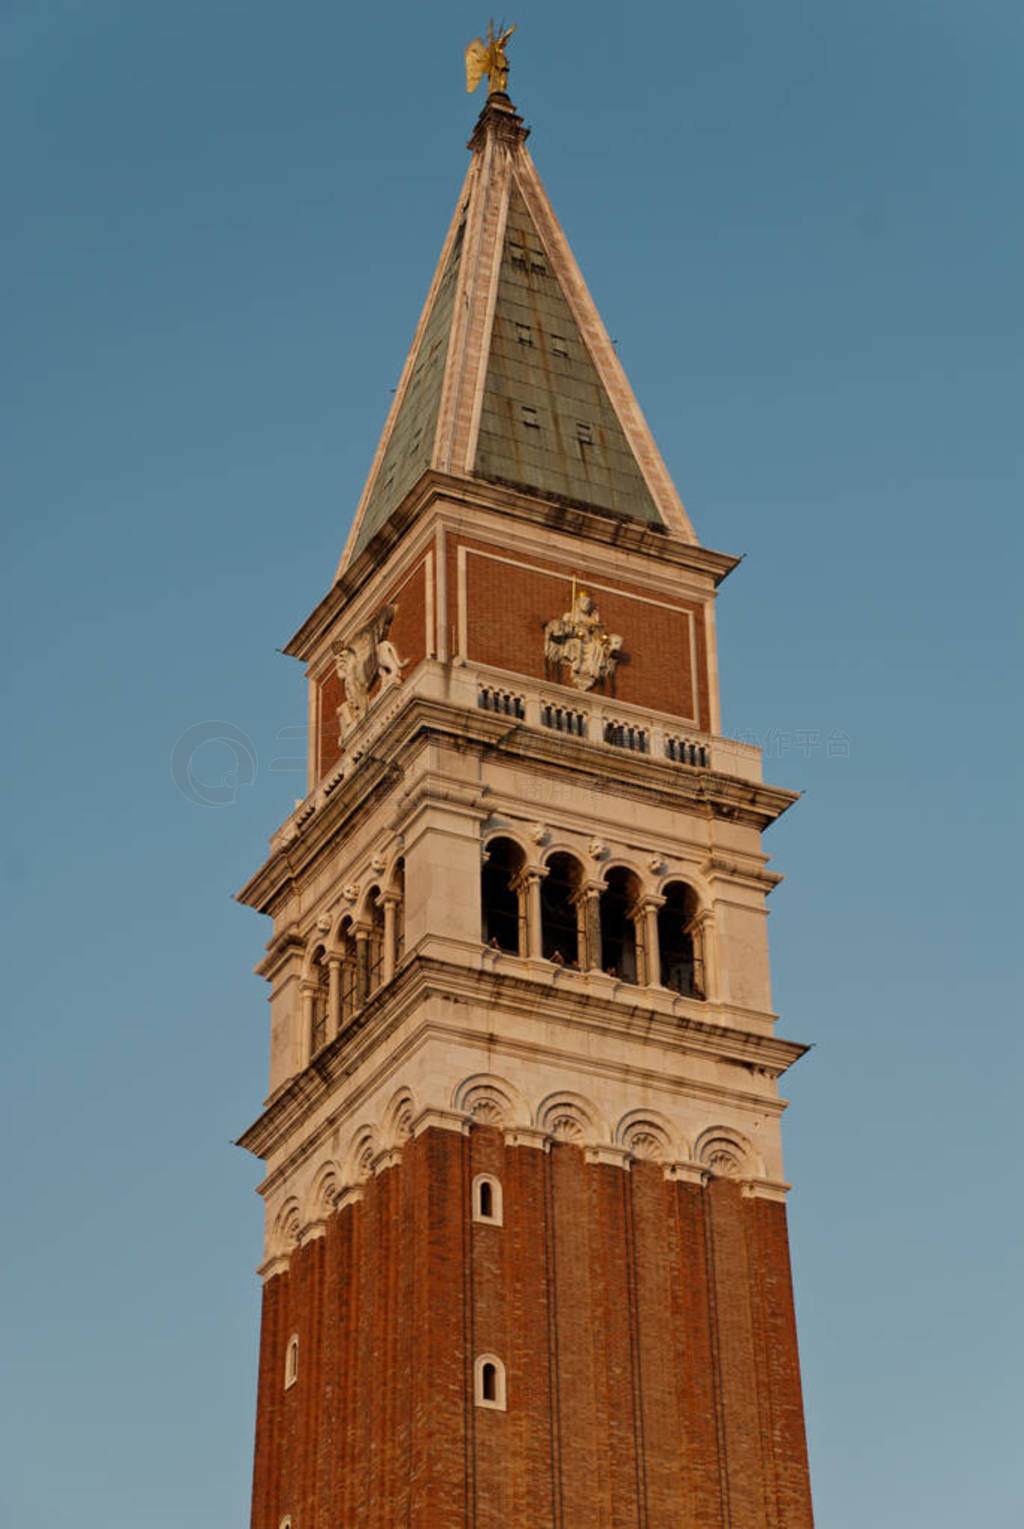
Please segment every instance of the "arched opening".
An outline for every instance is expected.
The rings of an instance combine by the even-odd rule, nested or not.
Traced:
[[[602,947],[601,964],[605,973],[630,983],[638,983],[641,961],[642,933],[638,904],[641,893],[639,880],[635,873],[624,867],[615,867],[609,871],[600,899],[600,914]]]
[[[474,1366],[474,1398],[477,1406],[498,1410],[506,1410],[506,1384],[505,1369],[500,1359],[491,1353],[477,1357]]]
[[[310,1054],[314,1055],[325,1045],[328,1037],[329,996],[330,984],[328,963],[324,947],[321,944],[314,953],[311,966],[311,978],[314,985],[310,1023]]]
[[[704,998],[705,992],[701,937],[697,920],[700,909],[697,895],[693,888],[682,882],[672,882],[664,888],[665,902],[658,914],[660,979],[663,986],[684,996]]]
[[[525,862],[524,852],[512,839],[496,838],[488,844],[481,875],[482,938],[485,945],[515,955],[525,954],[523,897],[519,881]]]
[[[578,896],[582,881],[582,868],[572,855],[558,851],[550,857],[547,863],[547,874],[541,884],[542,955],[557,964],[575,967],[580,965],[580,937]]]
[[[285,1375],[284,1380],[285,1388],[292,1386],[297,1381],[298,1373],[299,1340],[297,1334],[292,1334],[288,1341],[285,1359]]]
[[[481,1174],[476,1176],[473,1182],[473,1221],[501,1225],[503,1221],[502,1191],[500,1182],[491,1175]]]
[[[372,886],[367,894],[365,905],[368,921],[368,945],[367,998],[381,986],[383,980],[385,952],[385,909],[379,886]]]

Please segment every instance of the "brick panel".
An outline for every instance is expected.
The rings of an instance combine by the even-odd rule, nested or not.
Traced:
[[[774,1522],[781,1529],[812,1529],[813,1524],[787,1226],[785,1205],[777,1202],[752,1200],[747,1203],[748,1232],[754,1276],[755,1304],[759,1314],[758,1333],[762,1346],[760,1391],[766,1440],[772,1462],[774,1494]]]
[[[683,1521],[683,1457],[678,1444],[682,1435],[675,1352],[665,1339],[672,1326],[673,1248],[665,1226],[672,1207],[672,1186],[665,1181],[660,1163],[634,1163],[630,1174],[636,1355],[645,1509],[650,1529],[673,1529]]]
[[[551,1235],[548,1214],[548,1155],[531,1148],[508,1148],[505,1155],[504,1198],[504,1266],[508,1295],[508,1371],[514,1393],[508,1417],[510,1499],[509,1522],[513,1529],[551,1529],[563,1522],[558,1508],[555,1400],[552,1385],[552,1362],[555,1331],[552,1298]]]
[[[767,1529],[761,1436],[755,1363],[750,1281],[745,1232],[744,1203],[740,1184],[725,1179],[712,1181],[706,1192],[713,1277],[712,1285],[721,1436],[723,1442],[728,1513],[727,1522],[749,1529]]]
[[[623,701],[676,715],[705,730],[709,726],[708,673],[704,612],[701,604],[668,597],[626,582],[590,581],[581,576],[576,587],[589,590],[604,627],[624,637],[623,652],[612,683],[595,685],[594,695],[613,693]],[[546,674],[543,633],[545,622],[569,610],[575,569],[466,539],[460,543],[466,553],[468,659],[517,672],[537,680],[551,679],[569,683],[565,673]],[[457,588],[457,558],[449,568],[449,599]]]
[[[474,1124],[469,1136],[432,1129],[405,1145],[401,1160],[367,1181],[363,1198],[330,1218],[325,1234],[294,1250],[289,1272],[270,1279],[264,1289],[252,1529],[276,1529],[287,1513],[301,1529],[763,1529],[812,1529],[784,1207],[744,1196],[739,1184],[718,1178],[706,1186],[668,1181],[658,1163],[588,1164],[575,1144],[554,1144],[549,1152],[506,1146],[498,1129]],[[507,1412],[473,1405],[472,1359],[486,1350],[502,1358],[507,1374]],[[479,1172],[493,1173],[503,1187],[503,1224],[472,1222],[471,1180]],[[284,1390],[285,1349],[293,1330],[300,1338],[299,1379]]]

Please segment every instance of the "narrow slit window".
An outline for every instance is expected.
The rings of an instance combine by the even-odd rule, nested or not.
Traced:
[[[298,1374],[299,1340],[297,1334],[293,1334],[288,1341],[285,1360],[285,1389],[289,1388],[297,1382]]]
[[[593,429],[591,423],[584,421],[577,421],[576,430],[577,439],[581,448],[594,445],[593,436]]]
[[[506,1379],[504,1366],[499,1358],[492,1354],[484,1354],[476,1359],[474,1367],[474,1398],[477,1406],[494,1410],[506,1411]]]
[[[476,1176],[473,1182],[473,1220],[499,1226],[503,1221],[502,1192],[500,1182],[491,1175],[482,1174]]]
[[[521,405],[521,418],[523,425],[529,428],[540,429],[540,424],[538,410],[531,406],[525,405]]]
[[[550,338],[552,354],[561,357],[568,357],[570,353],[568,343],[566,339],[559,335],[552,334]]]

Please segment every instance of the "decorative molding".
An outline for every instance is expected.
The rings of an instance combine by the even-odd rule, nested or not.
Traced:
[[[339,1212],[349,1206],[358,1205],[365,1197],[365,1185],[360,1183],[348,1186],[339,1193],[336,1203],[336,1210]]]
[[[428,1107],[421,1110],[412,1122],[412,1134],[414,1138],[431,1128],[445,1130],[462,1135],[468,1135],[471,1127],[471,1121],[465,1116],[451,1110],[433,1107]]]
[[[607,1165],[620,1168],[629,1171],[633,1153],[627,1148],[606,1143],[584,1144],[584,1159],[589,1164],[596,1164]]]
[[[256,1273],[265,1282],[279,1275],[290,1272],[290,1254],[284,1253],[270,1256],[257,1266]]]
[[[705,1185],[710,1177],[708,1170],[696,1163],[679,1161],[664,1164],[664,1174],[666,1179],[679,1182],[689,1183],[699,1186]]]
[[[521,1147],[539,1150],[546,1153],[550,1151],[551,1143],[551,1138],[546,1132],[538,1128],[519,1126],[505,1128],[504,1136],[505,1145],[512,1147]]]
[[[383,1149],[375,1156],[372,1162],[372,1171],[375,1176],[392,1167],[396,1166],[401,1162],[402,1154],[401,1148],[397,1146],[392,1146]]]
[[[749,1139],[729,1122],[706,1126],[690,1147],[672,1117],[645,1104],[624,1113],[610,1132],[593,1099],[563,1088],[545,1095],[533,1108],[509,1079],[492,1073],[471,1073],[449,1090],[450,1107],[421,1104],[406,1084],[393,1089],[374,1118],[364,1117],[348,1138],[348,1147],[339,1154],[337,1126],[319,1149],[323,1155],[297,1162],[275,1189],[273,1205],[269,1202],[265,1256],[258,1272],[265,1280],[287,1271],[292,1252],[325,1235],[331,1215],[363,1200],[369,1180],[402,1162],[404,1144],[435,1128],[466,1137],[480,1123],[501,1128],[505,1145],[548,1153],[555,1144],[581,1148],[585,1163],[629,1170],[635,1161],[658,1163],[667,1180],[703,1187],[717,1177],[735,1181],[745,1197],[784,1202],[789,1185],[770,1177]]]
[[[790,1183],[765,1179],[750,1179],[742,1185],[742,1192],[746,1197],[763,1199],[780,1203],[784,1203],[792,1186]]]

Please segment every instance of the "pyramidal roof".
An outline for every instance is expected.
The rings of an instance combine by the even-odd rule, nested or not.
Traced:
[[[527,131],[506,96],[491,94],[470,142],[472,159],[337,573],[361,553],[427,469],[507,485],[530,494],[572,501],[597,512],[660,526],[692,544],[697,540],[526,148]]]

